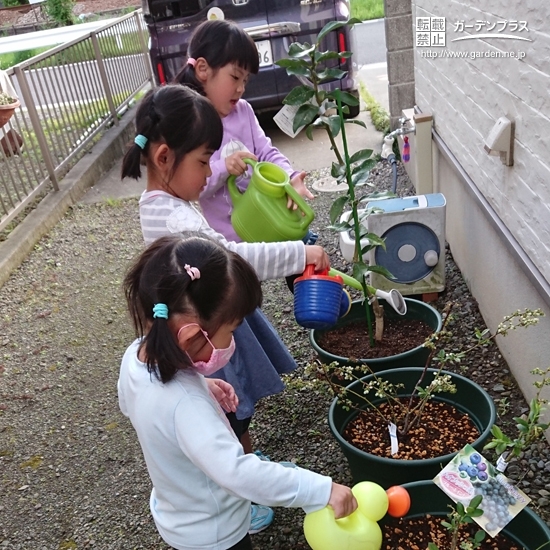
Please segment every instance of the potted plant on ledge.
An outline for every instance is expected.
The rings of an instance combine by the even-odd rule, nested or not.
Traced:
[[[363,258],[372,249],[379,246],[384,247],[384,240],[367,230],[365,223],[367,216],[377,211],[376,201],[393,195],[386,193],[361,193],[370,185],[367,181],[371,168],[377,163],[372,150],[366,149],[350,154],[346,136],[346,124],[366,125],[360,120],[345,120],[351,109],[358,106],[358,98],[338,89],[331,91],[323,84],[328,81],[342,78],[346,73],[337,67],[338,59],[351,57],[351,52],[322,51],[322,44],[327,34],[344,26],[359,22],[353,19],[346,22],[334,21],[324,26],[313,44],[294,42],[289,49],[289,57],[276,62],[291,74],[296,76],[303,82],[287,95],[284,102],[292,117],[294,133],[303,128],[308,138],[313,139],[313,129],[320,128],[325,130],[336,158],[332,164],[331,173],[336,180],[347,184],[347,191],[336,198],[330,209],[331,228],[337,231],[353,231],[355,246],[351,277],[334,270],[330,273],[343,276],[345,283],[361,292],[362,298],[353,303],[349,314],[328,330],[310,330],[310,341],[323,361],[360,364],[368,361],[370,368],[375,371],[396,366],[422,366],[425,362],[429,353],[422,345],[426,336],[441,329],[441,316],[434,308],[420,301],[401,297],[406,305],[405,322],[423,326],[424,331],[413,337],[413,343],[404,345],[402,336],[386,338],[383,325],[403,323],[401,315],[388,305],[388,298],[368,284],[369,273],[375,272],[391,278],[391,274],[382,266],[368,265]],[[368,353],[353,350],[345,355],[326,349],[322,339],[343,327],[344,332],[349,332],[357,320],[365,337],[357,338],[368,342]],[[341,220],[344,208],[351,209],[347,219]],[[337,144],[341,136],[341,145]]]
[[[16,98],[9,95],[5,92],[0,92],[0,127],[1,127],[8,123],[8,122],[14,113],[15,109],[20,106],[20,101]]]

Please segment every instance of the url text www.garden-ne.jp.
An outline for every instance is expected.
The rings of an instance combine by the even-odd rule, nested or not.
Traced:
[[[440,58],[463,58],[468,59],[491,58],[505,58],[524,59],[526,56],[526,52],[522,51],[512,52],[505,52],[492,50],[490,51],[452,51],[445,49],[435,51],[430,49],[425,50],[418,48],[421,57],[433,59]]]

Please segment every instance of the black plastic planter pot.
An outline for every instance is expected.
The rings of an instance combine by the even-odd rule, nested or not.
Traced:
[[[528,508],[525,508],[499,533],[528,550],[536,550],[550,541],[550,529],[543,520]],[[424,480],[403,484],[409,493],[411,500],[411,507],[406,518],[420,517],[429,514],[433,516],[446,516],[449,512],[448,505],[454,505],[453,501],[434,483],[430,480]],[[546,544],[541,550],[546,550],[550,545]],[[387,520],[387,516],[381,521],[382,525]]]
[[[328,416],[329,426],[348,461],[354,483],[367,480],[375,482],[386,488],[390,486],[419,480],[432,479],[457,453],[452,453],[435,458],[419,460],[408,460],[379,457],[356,448],[341,435],[348,424],[358,413],[353,410],[345,411],[336,398],[331,404]],[[490,436],[490,430],[496,420],[496,410],[492,399],[486,391],[478,385],[465,377],[444,370],[442,374],[449,374],[457,389],[456,394],[441,393],[432,399],[453,405],[456,409],[468,415],[480,432],[479,438],[471,444],[480,452]],[[376,376],[393,384],[404,384],[404,388],[397,393],[402,396],[410,395],[416,386],[423,368],[418,367],[392,369],[379,372]],[[429,369],[425,379],[430,382],[436,369]],[[347,387],[360,390],[361,382],[355,381]],[[358,398],[348,393],[348,398],[358,402]],[[363,380],[371,380],[374,375],[367,375]],[[372,399],[373,403],[381,402],[381,399]]]
[[[310,343],[323,362],[327,364],[336,362],[342,365],[366,364],[375,372],[398,367],[424,366],[430,351],[422,345],[410,350],[393,356],[378,358],[363,358],[359,360],[351,361],[347,358],[335,355],[323,349],[319,344],[319,340],[327,330],[312,329],[309,334]],[[436,333],[441,330],[442,318],[437,310],[424,302],[409,298],[404,298],[407,305],[407,312],[403,318],[416,319],[426,322]],[[365,310],[362,300],[353,302],[349,313],[338,322],[331,330],[337,329],[357,320],[365,320]],[[389,319],[402,318],[381,298],[380,303],[384,308],[384,313]]]

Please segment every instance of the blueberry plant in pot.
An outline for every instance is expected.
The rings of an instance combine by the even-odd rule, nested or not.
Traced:
[[[500,471],[504,472],[512,461],[517,461],[528,447],[535,442],[543,438],[546,430],[550,428],[550,423],[541,419],[548,401],[541,397],[541,392],[545,386],[550,386],[550,366],[546,370],[534,369],[530,373],[539,378],[533,384],[537,389],[535,396],[530,400],[528,412],[519,417],[514,417],[512,421],[516,423],[517,435],[512,437],[506,433],[498,425],[494,425],[491,431],[493,436],[490,442],[484,447],[486,450],[493,449],[498,457],[497,467]],[[520,477],[522,479],[526,472]]]
[[[504,550],[546,550],[550,548],[550,529],[533,511],[526,507],[494,538],[480,536],[478,528],[467,529],[474,524],[470,521],[484,509],[484,500],[478,498],[462,509],[457,505],[431,480],[423,480],[404,484],[411,498],[411,507],[405,518],[397,519],[387,516],[381,521],[384,538],[383,549],[408,548],[419,548],[431,550],[447,550],[479,548],[481,550],[489,549]],[[459,530],[461,534],[456,546],[452,547],[452,537]],[[445,539],[445,531],[449,531],[449,537]],[[459,518],[453,512],[459,512]],[[404,533],[407,539],[402,539]],[[451,507],[451,514],[447,513]]]
[[[404,298],[395,290],[383,299],[384,294],[370,286],[367,281],[369,273],[376,272],[388,278],[392,277],[385,267],[377,265],[368,265],[363,259],[368,252],[378,246],[384,247],[384,240],[377,235],[368,231],[365,223],[366,217],[377,211],[376,200],[394,195],[386,192],[366,192],[371,185],[367,181],[370,171],[378,162],[371,149],[364,149],[351,154],[348,148],[346,124],[366,125],[360,120],[345,119],[350,113],[350,109],[358,106],[358,99],[353,95],[338,89],[331,91],[322,84],[329,80],[340,79],[346,74],[336,66],[339,58],[350,58],[351,52],[322,51],[322,44],[327,34],[344,26],[359,22],[353,19],[346,22],[338,21],[328,22],[318,35],[314,44],[296,42],[290,45],[288,57],[276,62],[291,75],[297,76],[302,83],[291,91],[284,100],[284,104],[292,111],[294,132],[303,128],[308,138],[313,139],[313,130],[319,128],[325,131],[337,160],[332,163],[331,174],[337,181],[346,183],[346,191],[335,199],[330,209],[330,227],[336,231],[353,231],[355,244],[352,277],[345,277],[345,283],[361,291],[362,299],[352,305],[352,313],[341,321],[344,325],[359,318],[366,319],[369,347],[373,349],[383,340],[385,312],[390,313],[390,307],[396,298],[400,301],[395,309],[400,315],[406,310],[412,310],[412,317],[428,324],[427,333],[421,336],[414,347],[421,351],[422,356],[420,360],[408,357],[404,360],[408,364],[423,364],[427,355],[421,347],[424,336],[441,327],[441,317],[435,309],[418,301]],[[310,338],[319,354],[318,336],[322,338],[325,331],[312,331]],[[344,209],[349,209],[350,214],[346,221],[341,220]],[[400,339],[396,337],[392,343],[394,347]],[[354,357],[364,357],[355,353]],[[330,270],[335,274],[343,274]]]
[[[442,331],[431,336],[425,344],[431,353],[424,367],[390,369],[374,373],[367,364],[360,367],[314,362],[306,368],[305,381],[313,386],[321,384],[329,388],[335,397],[329,411],[329,426],[348,461],[354,482],[366,480],[373,481],[385,487],[410,481],[433,478],[466,444],[470,444],[480,451],[489,439],[497,415],[493,401],[484,389],[464,376],[445,370],[457,367],[465,356],[476,348],[488,346],[499,336],[505,336],[509,331],[536,324],[543,313],[539,310],[517,311],[506,317],[492,334],[488,329],[474,331],[472,345],[460,351],[447,351],[444,344],[453,345],[452,334],[447,328],[451,316],[449,305],[444,313],[445,323]]]

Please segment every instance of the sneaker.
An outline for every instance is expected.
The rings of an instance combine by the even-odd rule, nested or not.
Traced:
[[[263,452],[259,450],[257,450],[253,453],[257,456],[263,461],[271,461],[270,457],[267,455],[263,454]],[[287,461],[282,461],[278,463],[285,467],[291,468],[295,468],[297,467],[293,462]]]
[[[251,522],[250,527],[248,533],[252,535],[260,532],[266,529],[272,523],[274,516],[273,510],[269,507],[261,505],[253,504],[251,506]]]

